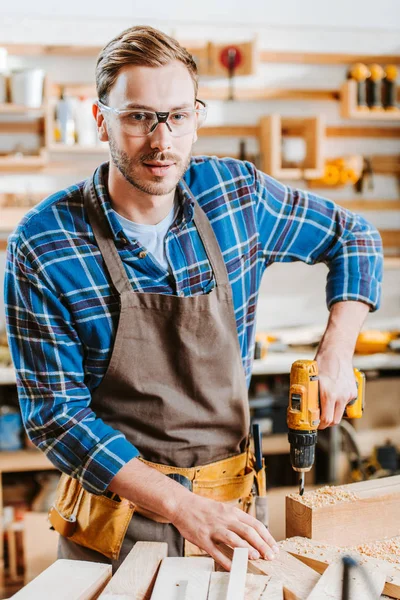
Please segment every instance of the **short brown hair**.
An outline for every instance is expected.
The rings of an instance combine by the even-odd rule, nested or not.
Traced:
[[[193,80],[195,91],[195,97],[197,96],[198,84],[197,66],[191,54],[173,38],[156,29],[149,26],[134,26],[124,31],[113,39],[103,48],[98,57],[96,67],[96,85],[99,101],[106,103],[109,91],[114,84],[121,69],[128,65],[134,65],[156,67],[166,65],[172,61],[179,60],[186,66]]]

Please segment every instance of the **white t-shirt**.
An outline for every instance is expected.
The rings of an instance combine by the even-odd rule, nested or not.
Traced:
[[[177,203],[175,199],[174,204],[167,216],[161,221],[155,225],[141,224],[132,221],[122,216],[115,211],[114,212],[120,223],[123,228],[124,232],[129,239],[139,242],[166,271],[170,269],[166,257],[164,241],[168,230],[174,221],[177,209]]]

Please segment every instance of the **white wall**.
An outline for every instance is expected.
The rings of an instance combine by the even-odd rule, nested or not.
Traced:
[[[125,28],[135,24],[148,24],[156,26],[183,41],[239,41],[257,38],[259,47],[265,49],[354,53],[400,54],[400,5],[398,0],[351,0],[279,0],[203,0],[199,2],[179,0],[143,2],[116,0],[111,3],[71,0],[67,3],[56,3],[52,0],[17,0],[0,8],[0,43],[21,43],[102,45]],[[325,296],[325,266],[312,267],[297,265],[274,265],[267,273],[261,289],[258,323],[261,329],[306,323],[320,323],[326,319]],[[245,103],[210,102],[209,124],[256,124],[261,115],[276,112],[289,116],[303,116],[324,113],[328,125],[342,123],[337,103],[322,102],[318,103],[279,101]],[[328,66],[271,64],[263,63],[254,77],[237,79],[236,86],[338,89],[345,76],[346,68],[340,65]],[[10,57],[10,67],[41,65],[52,79],[59,82],[92,82],[95,59],[48,57]],[[325,146],[326,157],[353,153],[372,154],[394,154],[400,152],[399,140],[329,138]],[[51,192],[83,177],[81,173],[65,177],[44,177],[40,175],[1,175],[0,191],[30,191]],[[383,307],[380,312],[369,317],[371,324],[400,314],[400,277],[398,271],[385,272]],[[394,177],[375,176],[375,189],[364,194],[364,198],[398,199],[399,195],[398,185]],[[229,154],[237,150],[239,141],[235,139],[208,140],[203,138],[197,143],[196,152]],[[400,214],[392,213],[368,213],[371,221],[380,228],[400,228]],[[345,188],[339,191],[320,191],[334,199],[355,197],[352,188]],[[248,140],[248,152],[256,151],[255,140]],[[225,84],[225,80],[207,81],[208,86]],[[0,281],[3,273],[4,255],[0,256]],[[4,319],[0,298],[0,328]]]

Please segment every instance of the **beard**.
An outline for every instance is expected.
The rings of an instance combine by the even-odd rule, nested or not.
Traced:
[[[142,154],[134,158],[130,157],[127,153],[117,147],[114,138],[109,135],[109,143],[110,153],[112,161],[126,180],[134,187],[142,192],[152,195],[161,196],[166,195],[173,191],[189,166],[191,158],[191,151],[184,159],[170,152],[163,152],[153,151],[148,154]],[[176,181],[172,182],[166,182],[164,177],[154,175],[152,182],[139,174],[143,168],[143,164],[149,161],[174,161],[177,170]]]

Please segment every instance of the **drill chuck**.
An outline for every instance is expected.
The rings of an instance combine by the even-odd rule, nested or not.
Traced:
[[[292,468],[296,471],[306,472],[312,468],[315,458],[315,448],[317,440],[317,431],[302,431],[289,429],[288,438],[290,446],[290,457]]]

